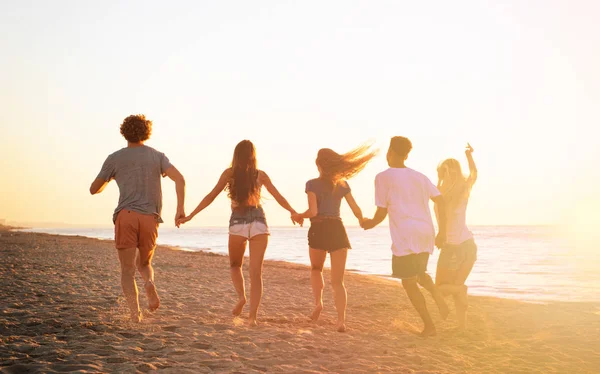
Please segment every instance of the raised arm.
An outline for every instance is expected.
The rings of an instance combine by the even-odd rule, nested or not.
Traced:
[[[472,186],[475,182],[477,179],[477,168],[473,158],[472,152],[473,154],[474,150],[470,144],[468,142],[465,152],[468,162],[469,169],[470,173],[468,180],[469,184]]]
[[[360,208],[356,202],[351,192],[348,192],[345,196],[345,198],[353,213],[358,220],[360,225],[364,219],[363,214]]]
[[[227,183],[231,176],[231,169],[226,169],[221,175],[217,183],[213,189],[206,195],[192,213],[185,217],[180,219],[177,221],[178,225],[188,222],[192,219],[199,213],[210,205],[216,198],[226,187]]]
[[[175,219],[175,223],[178,228],[179,226],[178,220],[185,217],[185,211],[184,207],[185,199],[185,180],[183,176],[174,166],[170,166],[166,171],[165,169],[165,175],[175,182],[177,199],[177,206]]]

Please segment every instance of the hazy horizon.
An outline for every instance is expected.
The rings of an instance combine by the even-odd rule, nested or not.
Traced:
[[[110,223],[110,224],[66,223],[56,222],[22,222],[6,220],[3,224],[10,226],[26,229],[51,229],[70,228],[93,229],[110,229],[114,228],[114,224]],[[558,224],[478,224],[474,224],[470,227],[550,227],[561,226]],[[207,229],[222,228],[227,229],[227,222],[221,225],[217,224],[210,226],[206,225],[202,226],[184,225],[177,229],[183,230],[190,229],[198,229],[207,228]],[[270,227],[277,228],[287,228],[300,227],[297,225],[292,225],[291,223],[288,225],[270,225]],[[350,223],[351,224],[345,224],[346,227],[360,227],[359,225]],[[389,227],[387,221],[377,227]],[[308,228],[310,225],[308,221],[306,221],[303,227]],[[2,224],[2,219],[0,219],[0,224]],[[168,227],[172,229],[176,227]]]

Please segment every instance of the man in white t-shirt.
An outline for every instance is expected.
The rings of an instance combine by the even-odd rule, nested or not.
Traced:
[[[436,245],[440,248],[446,240],[445,213],[441,194],[426,176],[404,165],[412,146],[409,139],[400,136],[391,138],[387,159],[390,168],[378,174],[375,180],[375,197],[377,209],[374,218],[364,220],[361,225],[365,230],[370,229],[381,223],[389,215],[389,225],[392,242],[391,248],[393,253],[392,262],[393,277],[401,279],[404,288],[411,302],[424,322],[423,337],[436,335],[436,330],[426,305],[425,299],[419,288],[419,284],[429,291],[435,299],[443,319],[448,316],[448,308],[441,294],[437,289],[430,276],[426,273],[428,260]],[[430,200],[434,201],[438,210],[438,220],[439,232],[436,238],[429,205]]]

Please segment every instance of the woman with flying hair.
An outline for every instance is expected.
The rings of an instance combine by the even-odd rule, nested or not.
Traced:
[[[316,163],[320,176],[315,179],[309,180],[306,184],[306,190],[309,208],[306,212],[293,217],[297,222],[305,218],[310,218],[311,224],[308,235],[309,252],[311,264],[311,282],[315,304],[311,317],[314,321],[318,320],[323,307],[322,299],[324,286],[323,267],[328,251],[331,259],[331,280],[338,317],[336,330],[343,333],[346,329],[345,322],[345,313],[347,301],[347,296],[344,284],[344,276],[347,254],[347,250],[351,248],[345,228],[340,215],[341,200],[345,198],[360,225],[363,218],[362,212],[352,195],[350,187],[347,180],[359,173],[377,153],[367,145],[363,145],[344,154],[339,154],[330,149],[322,149],[318,152]]]
[[[455,302],[458,323],[460,328],[464,328],[466,323],[466,313],[468,305],[467,298],[467,288],[465,282],[471,271],[477,258],[477,247],[472,234],[466,224],[466,212],[469,199],[472,188],[477,179],[477,169],[472,155],[473,149],[469,143],[465,152],[467,159],[470,173],[467,178],[463,175],[460,163],[457,159],[447,159],[440,164],[437,170],[439,180],[437,186],[443,197],[447,220],[447,243],[442,247],[438,261],[436,275],[436,283],[440,292],[445,295],[452,295]]]
[[[231,200],[232,213],[229,223],[229,253],[231,277],[239,299],[232,312],[234,316],[240,315],[247,300],[246,296],[242,268],[247,241],[250,249],[250,275],[251,279],[249,325],[257,326],[257,315],[263,291],[262,272],[264,257],[268,242],[269,231],[264,211],[261,205],[261,189],[264,185],[267,190],[283,208],[289,211],[292,217],[299,216],[296,212],[274,186],[269,177],[265,172],[257,168],[256,152],[253,143],[248,140],[243,140],[235,147],[231,167],[224,171],[212,191],[202,200],[194,211],[186,217],[178,220],[178,225],[187,222],[200,212],[209,206],[222,191],[226,189]],[[291,219],[295,223],[302,223],[301,219]]]

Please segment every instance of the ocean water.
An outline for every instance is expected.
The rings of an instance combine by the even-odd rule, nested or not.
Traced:
[[[471,294],[524,300],[534,302],[557,301],[600,301],[600,252],[571,241],[554,227],[543,226],[476,226],[472,228],[478,248],[478,260],[467,282]],[[378,227],[367,232],[358,227],[347,227],[348,233],[353,249],[348,253],[347,270],[387,277],[391,274],[391,256],[389,231],[387,227]],[[211,228],[160,228],[158,243],[164,245],[175,246],[187,251],[206,251],[223,254],[227,253],[227,227]],[[273,226],[269,245],[265,258],[309,265],[307,242],[307,228],[294,227],[278,228]],[[113,229],[87,229],[73,228],[51,229],[36,228],[22,231],[67,235],[75,235],[105,239],[113,239]],[[433,276],[440,251],[436,249],[429,262],[428,272]]]

